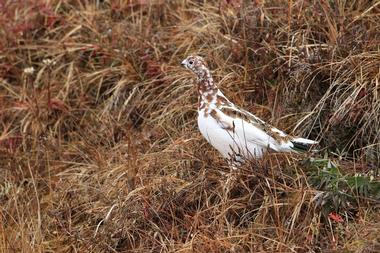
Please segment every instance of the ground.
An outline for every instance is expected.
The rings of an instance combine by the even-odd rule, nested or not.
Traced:
[[[275,0],[165,1],[161,0],[71,1],[5,0],[0,3],[0,120],[0,252],[380,252],[380,186],[378,174],[380,163],[380,85],[380,5],[378,1],[285,1]],[[251,161],[232,173],[222,158],[201,136],[196,125],[197,96],[194,76],[179,65],[189,54],[199,54],[205,58],[218,85],[232,101],[286,132],[321,141],[317,152],[298,154],[269,154],[259,161]]]

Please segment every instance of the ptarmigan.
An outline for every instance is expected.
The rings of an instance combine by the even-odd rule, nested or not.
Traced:
[[[317,143],[316,141],[288,135],[282,131],[268,124],[259,118],[249,112],[238,107],[227,99],[214,83],[213,79],[207,66],[203,58],[199,56],[188,56],[181,64],[188,69],[197,75],[197,85],[199,97],[198,110],[198,128],[206,140],[221,153],[223,157],[228,159],[232,164],[236,165],[241,163],[248,159],[257,158],[261,158],[266,151],[283,152],[296,152],[300,150],[308,150],[310,146]]]

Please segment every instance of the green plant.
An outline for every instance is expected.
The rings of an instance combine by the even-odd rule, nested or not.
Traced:
[[[332,212],[337,212],[353,210],[357,205],[358,201],[362,200],[379,201],[380,199],[380,181],[375,180],[373,176],[360,174],[343,174],[337,165],[329,159],[309,159],[309,181],[319,191],[314,198],[317,206],[321,207],[324,214],[328,214]]]

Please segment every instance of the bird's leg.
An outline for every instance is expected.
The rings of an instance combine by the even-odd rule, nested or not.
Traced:
[[[228,193],[233,186],[236,181],[237,181],[238,165],[237,163],[232,160],[230,158],[228,161],[229,172],[225,174],[226,178],[225,179],[225,183],[223,188],[226,193]]]
[[[229,160],[228,162],[228,166],[230,170],[230,173],[232,173],[238,170],[238,165],[233,161]]]

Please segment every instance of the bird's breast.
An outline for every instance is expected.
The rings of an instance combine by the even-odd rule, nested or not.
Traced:
[[[231,148],[234,144],[234,140],[229,132],[222,128],[215,118],[211,114],[212,110],[209,111],[205,110],[198,110],[198,126],[201,133],[206,140],[215,148],[226,158],[228,158],[231,152]]]

